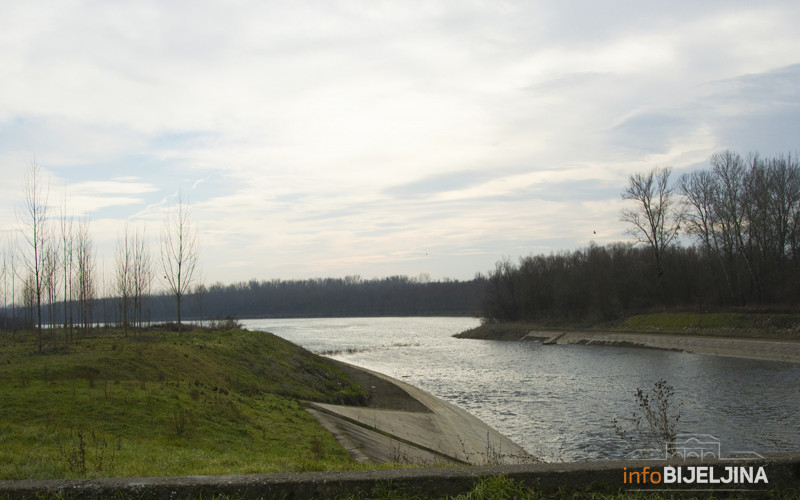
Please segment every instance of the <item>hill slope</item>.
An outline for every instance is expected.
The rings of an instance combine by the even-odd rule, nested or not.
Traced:
[[[65,344],[53,341],[45,354],[37,354],[34,341],[18,334],[0,333],[0,455],[0,480],[118,475],[129,476],[246,473],[348,468],[354,467],[345,451],[303,408],[299,400],[354,404],[365,400],[365,393],[332,363],[271,334],[235,330],[218,332],[155,332],[129,337],[111,332]]]

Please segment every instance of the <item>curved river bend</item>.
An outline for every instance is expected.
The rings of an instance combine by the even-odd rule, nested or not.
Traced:
[[[800,364],[742,359],[635,348],[569,345],[544,346],[536,342],[522,342],[455,339],[451,335],[478,325],[475,318],[332,318],[244,320],[247,329],[271,332],[315,352],[374,370],[405,381],[464,408],[540,458],[565,461],[622,458],[631,450],[613,431],[614,417],[624,423],[637,408],[634,393],[637,388],[650,388],[661,377],[674,387],[681,432],[713,435],[720,440],[723,455],[738,451],[765,453],[800,450]]]

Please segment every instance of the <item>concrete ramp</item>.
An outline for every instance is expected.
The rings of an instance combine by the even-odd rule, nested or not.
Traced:
[[[441,463],[492,465],[536,462],[534,458],[518,445],[463,409],[410,385],[377,372],[347,365],[349,370],[357,370],[390,384],[407,396],[410,410],[398,409],[403,404],[392,404],[393,408],[343,406],[320,403],[308,403],[308,411],[320,421],[352,455],[354,459],[362,461],[408,463],[419,465],[430,465]]]

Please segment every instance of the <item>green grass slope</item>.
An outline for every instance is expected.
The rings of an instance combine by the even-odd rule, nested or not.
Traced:
[[[624,330],[717,336],[724,336],[758,338],[796,339],[800,338],[800,315],[794,314],[746,313],[685,313],[659,313],[638,315],[627,318],[619,325],[619,329]]]
[[[702,313],[666,312],[631,316],[618,322],[593,325],[578,325],[567,323],[488,322],[453,336],[462,338],[501,340],[518,340],[531,331],[548,332],[581,331],[625,332],[697,335],[765,339],[800,340],[800,314],[742,313]]]
[[[66,344],[53,341],[43,355],[37,352],[34,338],[0,331],[0,479],[26,479],[104,476],[134,476],[255,473],[351,468],[355,466],[341,447],[303,408],[300,399],[352,404],[364,400],[364,392],[328,361],[271,334],[235,330],[218,332],[201,331],[176,333],[160,332],[128,337],[107,332]]]

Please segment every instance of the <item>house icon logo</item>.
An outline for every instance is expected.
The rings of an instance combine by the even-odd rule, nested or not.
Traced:
[[[728,453],[727,456],[722,456],[720,440],[714,436],[709,434],[678,434],[672,442],[667,444],[665,451],[665,459],[680,458],[687,460],[698,460],[702,461],[712,459],[727,460],[763,459],[763,456],[753,451],[737,451]]]
[[[666,458],[698,459],[702,461],[706,459],[717,459],[721,458],[721,445],[719,439],[709,434],[679,434],[672,442],[667,444],[665,450]]]
[[[672,441],[665,444],[663,449],[646,448],[638,449],[626,455],[626,459],[665,460],[672,460],[679,459],[696,461],[715,460],[730,460],[763,459],[763,455],[750,451],[738,451],[730,452],[724,457],[721,450],[721,441],[711,434],[686,433],[677,435]]]

